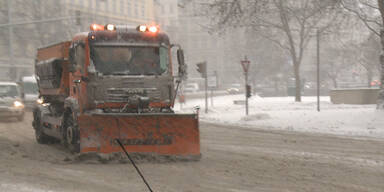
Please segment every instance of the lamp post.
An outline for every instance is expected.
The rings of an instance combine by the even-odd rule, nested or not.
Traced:
[[[317,45],[317,111],[320,112],[320,32],[318,29],[316,33]]]
[[[247,55],[246,57],[245,55],[244,60],[241,61],[241,65],[242,65],[245,77],[245,106],[246,114],[247,116],[249,112],[248,107],[248,98],[250,95],[250,93],[248,93],[250,90],[250,86],[248,84],[248,72],[250,64],[250,62],[247,58]]]
[[[196,64],[197,68],[197,70],[201,75],[204,78],[205,82],[205,113],[208,113],[208,89],[207,72],[207,63],[205,60],[204,62],[198,63]]]

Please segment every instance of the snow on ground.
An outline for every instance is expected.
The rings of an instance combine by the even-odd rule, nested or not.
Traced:
[[[198,99],[188,100],[187,103],[182,105],[176,104],[175,110],[182,112],[191,112],[194,106],[200,106],[200,121],[244,126],[262,129],[271,129],[323,133],[328,133],[340,135],[368,136],[384,138],[384,112],[376,110],[376,105],[359,105],[331,104],[329,97],[321,97],[321,111],[317,112],[317,104],[316,97],[303,97],[301,102],[294,102],[294,97],[272,97],[264,98],[257,96],[251,97],[249,101],[249,115],[245,117],[245,105],[235,105],[233,100],[244,100],[244,95],[230,95],[215,97],[212,106],[209,98],[209,114],[204,114],[204,99]]]
[[[12,184],[6,183],[8,184],[2,183],[0,185],[0,190],[3,190],[9,192],[54,192],[51,190],[45,190],[37,188],[28,184],[19,184],[21,183],[16,184]]]

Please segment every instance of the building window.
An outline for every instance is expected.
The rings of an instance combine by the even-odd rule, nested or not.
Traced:
[[[124,0],[120,0],[120,12],[123,16],[124,12]]]
[[[107,0],[103,0],[105,1],[101,1],[103,2],[103,7],[104,5],[105,12],[110,12],[109,3],[109,1]]]
[[[139,10],[138,5],[138,4],[136,1],[134,7],[135,8],[134,12],[135,10],[135,14],[136,18],[139,14],[138,12],[139,12],[138,8]]]
[[[128,15],[131,16],[132,15],[131,12],[131,3],[129,0],[127,3],[126,14],[124,15]]]
[[[112,9],[113,13],[117,13],[117,11],[116,0],[112,0]]]
[[[89,0],[89,8],[93,9],[93,1],[95,0]]]
[[[144,19],[145,15],[145,6],[144,2],[141,6],[141,15]]]
[[[169,4],[169,10],[170,14],[173,14],[174,10],[173,8],[173,4]]]

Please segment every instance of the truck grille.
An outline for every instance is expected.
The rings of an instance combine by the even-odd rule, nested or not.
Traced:
[[[155,102],[159,101],[161,97],[161,95],[160,91],[155,88],[110,88],[108,89],[107,90],[107,102],[129,102],[131,98],[132,99],[133,99],[138,96],[149,97],[150,101]]]

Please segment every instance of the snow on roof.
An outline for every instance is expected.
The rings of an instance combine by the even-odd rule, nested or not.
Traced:
[[[36,82],[36,80],[35,76],[24,76],[23,78],[22,76],[22,81],[25,82]]]
[[[0,85],[13,85],[17,86],[17,83],[13,82],[0,82]]]

